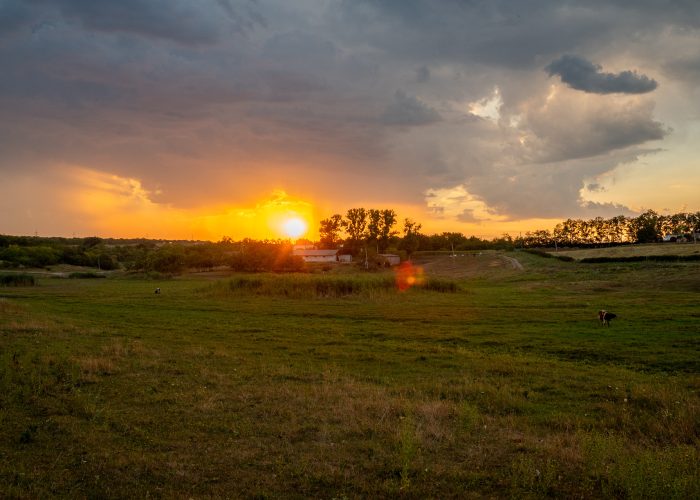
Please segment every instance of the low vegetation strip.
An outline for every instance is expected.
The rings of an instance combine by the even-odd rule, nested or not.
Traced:
[[[71,279],[94,279],[104,278],[108,277],[104,274],[93,272],[75,272],[71,273],[67,276]]]
[[[524,249],[523,251],[531,254],[546,258],[555,258],[562,261],[567,262],[571,262],[575,260],[573,257],[566,255],[559,255],[553,254],[549,252],[537,249]]]
[[[8,274],[4,275],[0,275],[0,286],[34,286],[36,283],[35,279],[32,275],[26,274]]]
[[[213,289],[220,293],[248,294],[266,296],[281,296],[299,298],[335,298],[351,296],[373,297],[380,294],[395,293],[399,290],[394,274],[342,276],[323,276],[299,274],[281,275],[273,275],[257,274],[248,276],[240,276],[212,285]],[[415,280],[411,287],[435,292],[454,293],[460,289],[456,281],[439,278],[422,278]]]
[[[618,262],[641,262],[645,261],[660,262],[681,262],[700,261],[700,255],[646,255],[644,256],[625,256],[603,257],[588,257],[580,259],[579,262],[584,263],[595,263]]]

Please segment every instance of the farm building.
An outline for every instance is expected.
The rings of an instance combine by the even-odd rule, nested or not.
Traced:
[[[395,254],[377,254],[378,258],[382,259],[382,261],[384,265],[391,266],[399,265],[400,263],[400,256]]]
[[[293,255],[302,257],[305,262],[338,262],[338,250],[325,250],[294,248]]]
[[[664,235],[662,241],[665,242],[685,242],[687,241],[685,237],[681,234],[666,234],[668,235]]]

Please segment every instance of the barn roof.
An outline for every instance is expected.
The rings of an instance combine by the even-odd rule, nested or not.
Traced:
[[[337,249],[333,250],[324,250],[302,249],[294,249],[293,254],[297,256],[335,256],[338,251]]]

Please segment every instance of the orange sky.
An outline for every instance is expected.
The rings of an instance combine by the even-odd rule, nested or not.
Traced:
[[[425,234],[453,231],[488,238],[551,227],[566,218],[632,216],[650,208],[664,214],[700,210],[700,54],[698,47],[700,5],[613,0],[598,3],[503,0],[485,8],[479,3],[442,0],[325,2],[211,0],[159,2],[151,0],[98,3],[64,0],[53,2],[10,2],[0,27],[0,233],[180,239],[285,238],[284,222],[296,217],[308,222],[307,238],[316,239],[319,220],[355,207],[390,209],[422,223]]]
[[[283,224],[291,219],[297,218],[306,222],[308,229],[301,237],[314,240],[318,238],[319,221],[336,213],[344,215],[348,207],[334,206],[326,200],[318,202],[297,198],[281,189],[261,194],[259,201],[250,205],[221,204],[185,209],[153,201],[153,194],[146,190],[138,180],[120,177],[82,168],[70,167],[53,174],[53,181],[43,186],[27,175],[14,180],[16,189],[0,202],[0,208],[32,201],[33,209],[27,210],[14,228],[12,222],[5,221],[5,232],[12,234],[27,234],[75,236],[97,235],[105,237],[221,240],[224,236],[240,239],[247,237],[258,239],[289,238]],[[429,233],[459,230],[485,237],[499,236],[505,231],[514,235],[529,228],[547,227],[557,221],[543,220],[499,222],[492,226],[460,224],[448,218],[427,218],[424,207],[398,204],[386,204],[376,208],[392,208],[398,213],[399,221],[395,229],[400,230],[403,219],[408,217],[423,223],[423,232]],[[372,208],[369,204],[358,203],[358,207]]]

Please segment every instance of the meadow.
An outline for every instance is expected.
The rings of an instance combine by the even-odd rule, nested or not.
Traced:
[[[0,496],[11,498],[232,498],[356,498],[360,497],[459,498],[699,498],[700,490],[700,262],[579,264],[525,253],[485,253],[421,258],[420,286],[397,291],[392,272],[349,271],[284,275],[202,273],[161,280],[115,274],[106,279],[38,278],[35,286],[0,287]],[[619,315],[608,329],[600,326],[596,313],[602,307]]]
[[[628,245],[606,247],[579,249],[567,249],[550,252],[554,255],[568,256],[578,260],[585,258],[610,257],[608,258],[622,257],[661,256],[677,256],[686,257],[700,254],[700,244],[694,243],[680,243],[670,242],[668,243],[634,244]]]

